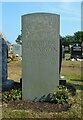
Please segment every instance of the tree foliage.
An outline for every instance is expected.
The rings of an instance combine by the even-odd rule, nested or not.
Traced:
[[[18,35],[18,36],[16,40],[15,39],[16,43],[21,44],[22,44],[22,35]]]
[[[60,38],[62,42],[63,45],[70,45],[71,43],[71,45],[75,43],[77,43],[81,44],[83,39],[83,31],[77,31],[79,32],[75,32],[74,35],[70,36],[72,35],[68,35],[64,37],[60,36]]]
[[[75,42],[81,43],[83,39],[83,31],[79,31],[75,33],[74,32],[74,36]]]

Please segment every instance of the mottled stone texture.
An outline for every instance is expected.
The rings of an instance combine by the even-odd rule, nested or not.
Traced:
[[[59,15],[46,13],[36,13],[32,14],[29,14],[22,16],[22,47],[23,52],[22,55],[23,59],[22,64],[23,65],[22,72],[22,85],[23,89],[22,95],[23,93],[23,99],[28,99],[33,100],[36,98],[41,98],[41,96],[46,95],[50,92],[55,89],[57,90],[57,86],[59,85]]]
[[[0,37],[0,92],[2,89],[2,41]]]
[[[0,38],[0,81],[2,81],[2,83],[6,82],[7,80],[7,60],[8,48],[6,42],[3,38]]]

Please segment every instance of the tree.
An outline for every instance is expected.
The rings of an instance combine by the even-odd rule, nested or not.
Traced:
[[[65,37],[60,36],[60,38],[62,45],[64,45],[68,44],[65,38]]]
[[[62,45],[66,46],[67,45],[72,45],[76,43],[81,44],[83,39],[83,31],[77,31],[79,32],[75,32],[74,35],[70,36],[72,35],[68,35],[64,37],[60,36],[60,37],[62,44]]]
[[[83,37],[83,31],[79,31],[74,33],[74,37],[75,43],[82,43]]]
[[[22,44],[22,33],[20,36],[19,34],[16,40],[15,39],[16,43],[21,44]]]
[[[68,45],[73,44],[74,40],[74,36],[68,35],[66,36],[65,37],[66,42],[67,40]]]
[[[68,35],[64,37],[60,36],[60,40],[61,38],[62,45],[67,46],[67,45],[72,44],[72,43],[74,40],[73,36]]]

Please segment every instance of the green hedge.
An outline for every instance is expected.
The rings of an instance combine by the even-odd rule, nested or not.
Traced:
[[[22,92],[21,89],[16,89],[18,90],[11,89],[13,90],[6,91],[2,93],[2,101],[6,102],[10,101],[14,101],[21,100],[22,96]]]
[[[55,92],[50,93],[51,102],[55,103],[58,104],[56,103],[63,104],[68,104],[72,103],[72,101],[73,99],[68,90],[65,86],[59,86],[59,90],[57,91],[53,91]]]

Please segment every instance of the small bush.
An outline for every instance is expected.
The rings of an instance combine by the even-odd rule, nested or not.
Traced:
[[[58,104],[56,103],[63,104],[67,104],[72,102],[72,98],[69,92],[68,93],[68,89],[64,86],[59,86],[59,91],[55,91],[50,94],[51,96],[51,102],[55,103]]]
[[[21,96],[22,92],[21,89],[16,90],[12,89],[13,90],[6,91],[2,93],[2,101],[6,102],[11,101],[16,101],[21,99],[22,95]]]

